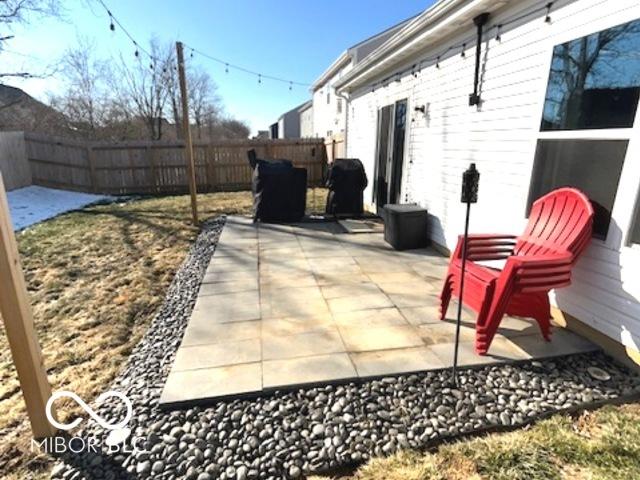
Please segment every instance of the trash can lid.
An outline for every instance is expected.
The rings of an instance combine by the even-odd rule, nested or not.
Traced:
[[[426,213],[427,211],[426,209],[416,204],[386,204],[383,208],[387,211],[401,213]]]

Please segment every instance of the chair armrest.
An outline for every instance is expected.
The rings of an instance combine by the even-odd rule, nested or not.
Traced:
[[[507,259],[512,255],[515,245],[517,237],[513,235],[503,234],[473,234],[468,236],[467,243],[467,259],[472,261],[495,260]],[[462,259],[462,253],[464,240],[464,236],[460,235],[458,241],[453,257],[458,259]]]
[[[574,256],[569,252],[561,252],[556,254],[551,254],[531,256],[512,256],[508,258],[499,282],[509,283],[513,281],[514,286],[523,292],[548,291],[552,289],[570,285],[571,283],[571,272]]]
[[[550,254],[527,256],[510,256],[507,261],[507,263],[513,264],[514,268],[524,268],[528,269],[562,267],[570,267],[572,264],[574,256],[569,252],[551,253]]]

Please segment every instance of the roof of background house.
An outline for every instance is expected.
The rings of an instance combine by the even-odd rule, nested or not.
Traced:
[[[313,102],[312,100],[308,100],[308,101],[302,104],[298,109],[299,112],[301,113],[306,110],[312,107],[313,106]]]
[[[369,52],[365,47],[375,41],[383,37],[392,35],[406,24],[416,17],[414,16],[400,22],[349,47],[315,80],[311,87],[311,91],[316,91],[321,87],[342,68],[346,66],[352,61],[356,64],[364,59]],[[364,55],[358,55],[363,50]]]
[[[342,78],[337,81],[335,87],[339,90],[346,90],[360,86],[373,77],[383,75],[403,62],[407,61],[410,56],[457,30],[471,24],[473,17],[483,12],[492,12],[515,0],[439,0],[425,11],[409,20],[389,38],[360,62]]]
[[[310,102],[311,101],[307,101],[283,113],[278,119],[279,120],[292,113],[298,113],[302,110],[303,110],[306,104]]]

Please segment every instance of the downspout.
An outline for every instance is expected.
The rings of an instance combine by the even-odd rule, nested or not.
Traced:
[[[349,114],[349,108],[350,104],[349,97],[342,93],[338,93],[337,90],[335,95],[341,98],[345,101],[345,111],[346,115],[345,118],[344,141],[344,152],[346,158],[347,154],[348,142],[347,144],[348,136]]]

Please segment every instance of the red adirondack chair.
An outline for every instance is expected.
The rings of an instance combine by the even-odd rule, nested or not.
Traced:
[[[463,304],[477,312],[475,351],[482,356],[486,354],[502,319],[505,314],[534,318],[538,322],[544,339],[550,341],[550,307],[548,292],[553,289],[568,286],[571,282],[571,270],[574,264],[591,239],[594,212],[591,203],[583,193],[573,188],[560,188],[538,199],[533,205],[525,232],[520,236],[492,234],[468,235],[467,256]],[[459,289],[461,273],[463,237],[460,236],[449,266],[441,296],[440,318],[444,319],[452,294],[459,298]],[[489,267],[476,263],[490,260],[507,260],[502,270]]]

